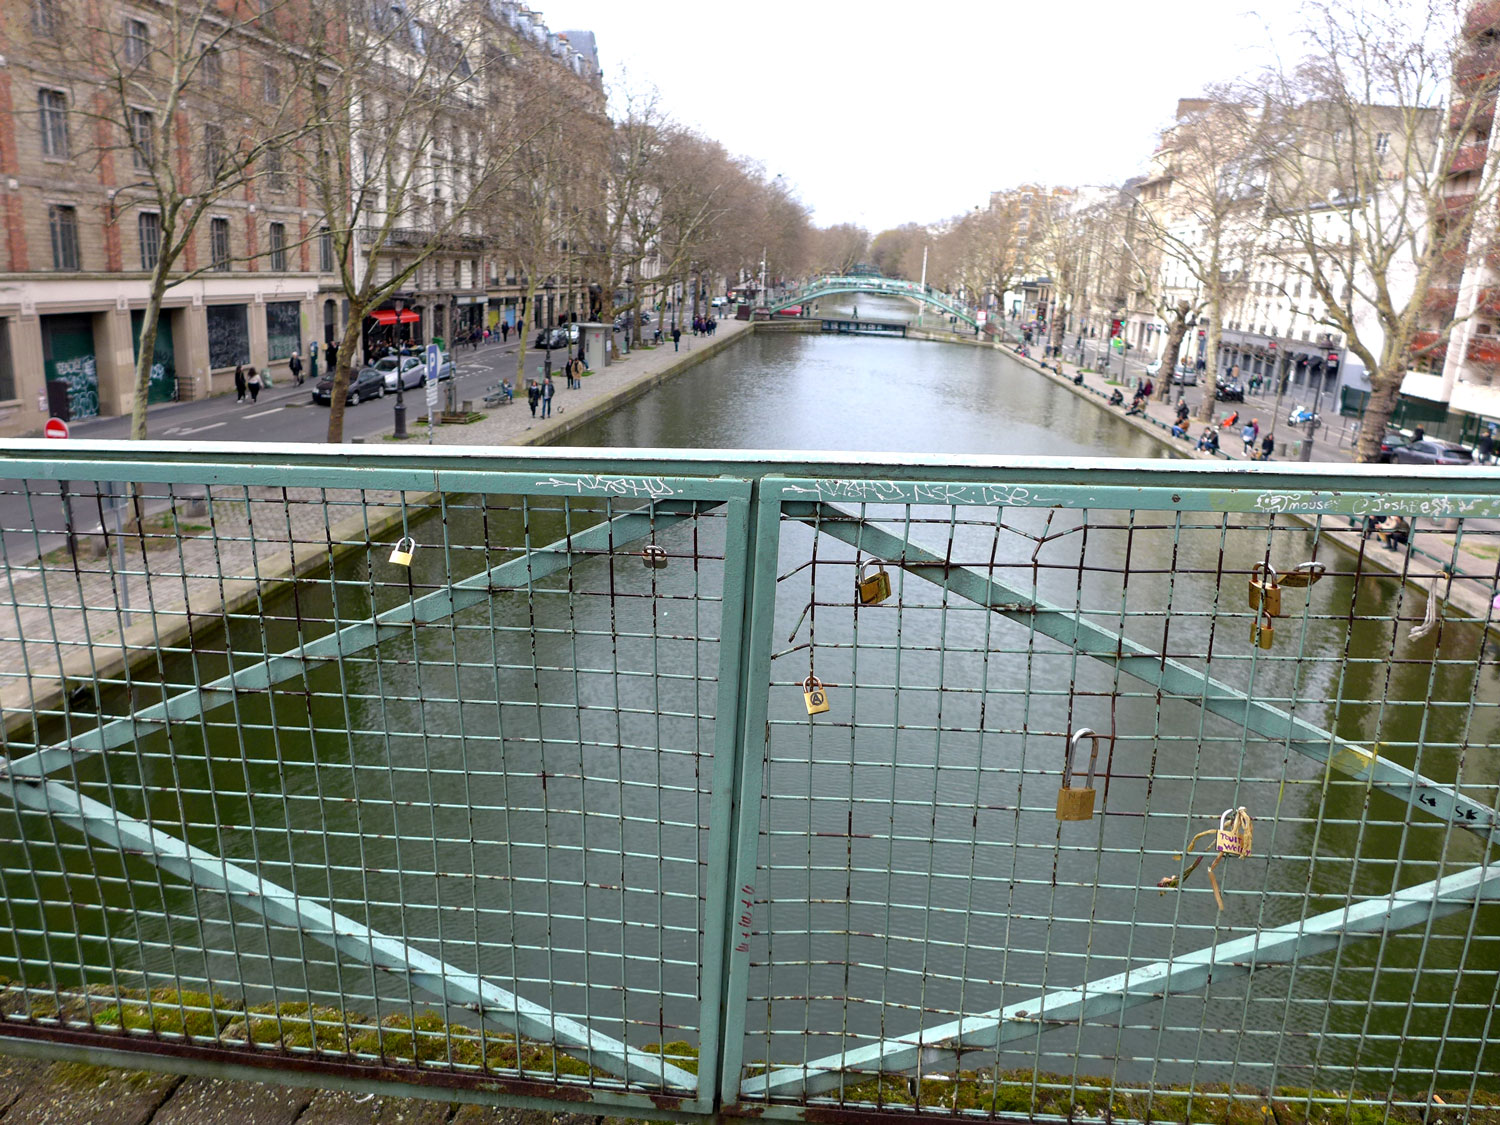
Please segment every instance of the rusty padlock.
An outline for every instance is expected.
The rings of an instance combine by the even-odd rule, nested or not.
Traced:
[[[1253,841],[1253,822],[1246,808],[1242,806],[1237,809],[1233,808],[1226,809],[1221,816],[1216,836],[1216,849],[1218,853],[1244,859],[1250,854]]]
[[[662,569],[667,567],[668,563],[667,553],[660,545],[650,544],[642,552],[643,565],[652,569]]]
[[[805,702],[808,714],[811,715],[828,711],[829,705],[822,682],[814,676],[809,675],[803,683]]]
[[[1251,634],[1251,644],[1265,650],[1272,649],[1274,638],[1274,622],[1268,617],[1262,618],[1258,616],[1252,623]]]
[[[866,578],[864,572],[869,563],[860,563],[857,569],[856,585],[859,602],[864,605],[878,604],[890,597],[892,590],[889,576],[884,567],[884,563],[877,560],[873,564],[878,568],[876,573]]]
[[[415,540],[410,537],[402,537],[396,544],[389,558],[390,563],[409,568],[416,548]]]
[[[1256,563],[1249,584],[1249,608],[1262,611],[1269,616],[1280,616],[1282,611],[1281,594],[1281,587],[1277,580],[1277,572],[1266,563]],[[1264,579],[1258,577],[1264,572]]]
[[[1321,579],[1326,572],[1326,564],[1308,561],[1300,564],[1291,572],[1280,576],[1280,585],[1289,588],[1304,588],[1309,587]]]
[[[1086,821],[1091,819],[1094,813],[1096,792],[1093,786],[1099,746],[1099,736],[1089,728],[1080,728],[1072,737],[1069,743],[1062,779],[1062,784],[1057,796],[1056,817],[1057,821]],[[1084,736],[1092,739],[1092,748],[1087,772],[1085,788],[1070,788],[1072,777],[1072,761],[1077,744]]]

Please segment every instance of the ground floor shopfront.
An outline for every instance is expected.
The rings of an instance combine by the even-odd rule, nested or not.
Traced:
[[[146,282],[72,277],[23,280],[0,300],[0,436],[23,436],[38,433],[49,416],[74,421],[131,413],[136,399],[135,364],[147,301]],[[315,279],[234,277],[197,280],[171,289],[161,311],[147,395],[150,403],[191,400],[234,390],[234,367],[255,367],[273,382],[289,377],[288,361],[295,350],[305,357],[319,313]]]

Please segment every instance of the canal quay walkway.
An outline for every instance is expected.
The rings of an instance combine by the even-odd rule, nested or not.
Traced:
[[[196,628],[256,610],[257,603],[287,579],[316,572],[331,561],[388,536],[427,497],[379,490],[220,486],[210,512],[196,489],[153,490],[139,534],[128,526],[123,538],[100,529],[98,503],[75,482],[74,512],[94,514],[91,526],[80,513],[77,564],[65,545],[31,559],[12,552],[3,558],[9,582],[0,591],[0,710],[6,735],[30,725],[34,712],[56,710],[67,694],[114,677],[180,641]],[[671,344],[634,349],[602,372],[582,377],[580,390],[570,390],[556,371],[552,418],[533,417],[523,394],[509,405],[486,409],[480,422],[439,426],[435,445],[517,446],[546,444],[727,348],[748,330],[812,330],[810,325],[721,320],[713,337],[684,334],[677,350]],[[543,367],[545,353],[529,350],[524,360],[529,374]],[[407,449],[427,444],[426,425],[414,425]],[[125,539],[126,571],[122,584],[116,544]],[[119,611],[123,587],[134,612]]]
[[[1456,547],[1456,519],[1408,517],[1413,529],[1408,550],[1388,548],[1378,534],[1365,537],[1345,517],[1330,517],[1350,523],[1351,530],[1331,529],[1325,520],[1321,535],[1330,537],[1359,556],[1359,568],[1366,571],[1373,567],[1397,575],[1420,593],[1401,612],[1416,623],[1425,615],[1425,597],[1432,591],[1463,615],[1488,622],[1490,630],[1500,635],[1500,612],[1490,609],[1500,585],[1500,520],[1468,519],[1463,544]],[[1233,427],[1218,427],[1221,449],[1215,454],[1196,450],[1195,445],[1206,423],[1197,417],[1201,396],[1214,393],[1200,375],[1199,395],[1186,398],[1190,411],[1187,439],[1172,436],[1178,390],[1170,401],[1150,400],[1142,415],[1127,416],[1125,407],[1108,407],[1108,396],[1118,388],[1129,404],[1134,391],[1134,378],[1126,383],[1112,373],[1103,373],[1056,358],[1014,355],[1018,361],[1082,397],[1089,399],[1160,442],[1180,457],[1231,462],[1250,462],[1239,433],[1251,418],[1269,419],[1276,403],[1273,395],[1248,396],[1243,403],[1215,403],[1215,424],[1236,411],[1239,416]],[[1313,448],[1319,463],[1354,464],[1354,448],[1320,438]],[[1291,453],[1300,447],[1301,433],[1279,430],[1272,461],[1292,462]],[[1018,346],[1013,338],[1002,347],[1015,354]],[[1082,369],[1083,383],[1072,382]],[[1309,517],[1296,516],[1305,523],[1313,522]]]

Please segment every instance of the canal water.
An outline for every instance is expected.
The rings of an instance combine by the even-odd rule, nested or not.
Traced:
[[[1332,783],[1315,764],[1035,634],[897,572],[891,605],[851,611],[852,550],[788,521],[777,595],[745,1059],[793,1062],[1066,988],[1479,863],[1477,842],[1358,785]],[[434,954],[632,1042],[696,1041],[710,824],[725,521],[714,512],[654,535],[672,559],[664,571],[606,554],[340,663],[316,668],[272,696],[250,692],[210,716],[78,768],[81,788]],[[1500,759],[1471,707],[1500,703],[1500,688],[1475,631],[1447,627],[1439,661],[1385,621],[1403,602],[1395,581],[1337,572],[1307,591],[1307,623],[1288,622],[1296,659],[1254,661],[1245,645],[1212,639],[1211,607],[1242,608],[1245,572],[1257,558],[1320,558],[1349,573],[1353,562],[1300,525],[1019,509],[896,509],[871,503],[864,513],[921,544],[1157,648],[1169,615],[1173,657],[1223,679],[1445,781],[1494,778]],[[1459,1086],[1479,1067],[1495,982],[1496,907],[1421,928],[1137,1007],[1115,1020],[1059,1027],[989,1057],[1000,1066],[1148,1081],[1415,1090]],[[993,351],[906,340],[759,334],[568,436],[571,445],[1157,457],[1164,449],[1114,416]],[[11,950],[0,949],[0,974],[68,984],[114,964],[124,979],[206,976],[226,994],[401,1012],[402,990],[284,929],[259,923],[34,816],[1,824]],[[411,596],[353,556],[227,629],[163,660],[131,687],[137,706],[258,658]],[[512,548],[546,544],[599,520],[598,506],[478,496],[412,528],[416,540],[457,549],[418,552],[416,589],[492,566]],[[1188,894],[1158,894],[1188,836],[1229,804],[1261,817],[1252,859],[1220,865],[1229,900],[1220,914],[1199,871]],[[1084,725],[1113,735],[1095,821],[1060,827],[1052,810],[1068,732]],[[800,684],[811,668],[830,686],[831,711],[809,722]],[[106,714],[125,713],[130,695],[117,689],[103,700]]]

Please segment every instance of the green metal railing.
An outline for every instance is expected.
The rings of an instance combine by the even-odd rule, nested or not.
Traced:
[[[1491,1120],[1500,1102],[1493,1009],[1500,994],[1500,873],[1495,868],[1500,666],[1489,635],[1500,562],[1500,472],[1147,462],[795,459],[751,455],[370,450],[20,443],[0,457],[0,861],[0,1048],[168,1068],[644,1116],[909,1114],[1140,1120]],[[1373,512],[1406,514],[1426,546],[1400,559],[1348,528]],[[1242,808],[1254,827],[1247,854],[1216,857],[1221,816]],[[1059,820],[1059,790],[1089,786],[1094,802],[1082,819]],[[1265,565],[1281,576],[1278,614],[1251,609]],[[1459,550],[1498,569],[1452,574]]]
[[[791,296],[770,306],[772,313],[823,298],[845,294],[897,296],[920,302],[962,321],[970,328],[978,326],[975,312],[956,298],[932,287],[894,278],[859,276],[822,276],[806,283]]]

